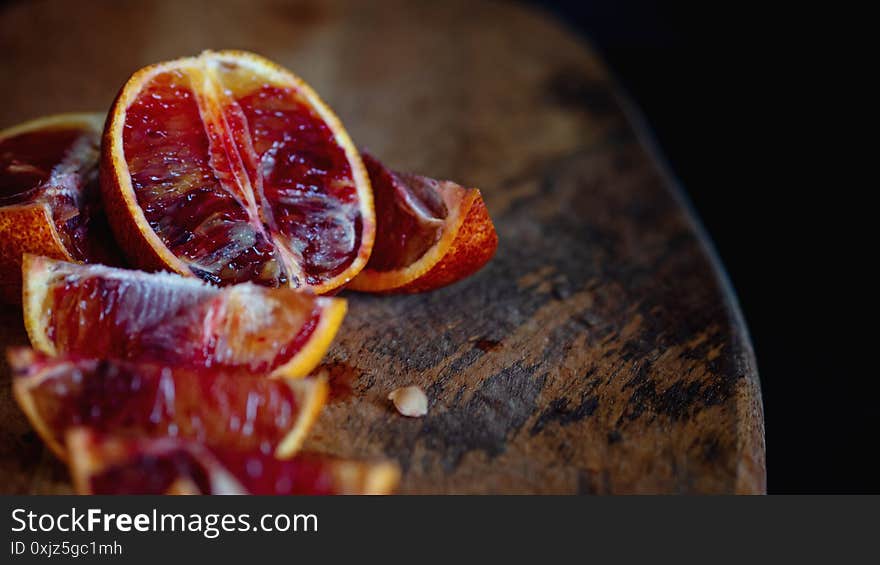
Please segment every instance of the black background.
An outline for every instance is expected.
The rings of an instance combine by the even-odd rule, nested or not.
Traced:
[[[672,169],[687,192],[712,239],[737,292],[756,348],[765,408],[769,492],[774,493],[851,493],[880,491],[874,459],[880,428],[875,410],[877,370],[869,340],[874,332],[867,294],[860,287],[874,282],[867,272],[876,250],[856,251],[871,236],[860,214],[868,209],[868,187],[877,181],[854,177],[860,163],[854,137],[842,128],[866,129],[866,116],[859,110],[858,89],[852,81],[867,69],[854,64],[855,50],[850,44],[860,38],[857,13],[841,15],[823,5],[811,14],[805,8],[717,2],[698,4],[628,0],[582,2],[562,0],[535,2],[589,38],[644,115]]]

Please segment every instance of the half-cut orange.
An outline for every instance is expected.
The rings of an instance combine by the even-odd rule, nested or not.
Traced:
[[[195,279],[168,273],[147,273],[95,265],[83,265],[26,255],[23,264],[25,325],[32,344],[38,350],[51,355],[72,354],[87,357],[152,361],[189,367],[239,368],[258,374],[293,377],[306,376],[322,359],[345,315],[346,303],[344,299],[319,297],[289,288],[269,288],[248,284],[219,288]]]
[[[374,241],[375,223],[370,183],[359,154],[337,117],[302,79],[258,55],[236,51],[205,52],[198,56],[156,64],[137,71],[123,86],[110,112],[103,140],[101,182],[110,222],[124,251],[134,265],[149,270],[167,269],[185,275],[195,275],[219,285],[248,281],[267,286],[305,287],[321,295],[345,284],[365,266]]]
[[[61,458],[65,458],[64,435],[68,428],[85,425],[99,431],[148,437],[177,437],[190,439],[213,446],[257,451],[282,458],[290,457],[298,450],[326,400],[328,387],[325,379],[265,379],[240,371],[217,369],[187,369],[160,364],[64,357],[49,357],[24,347],[8,352],[8,361],[13,370],[13,391],[17,402],[48,446]]]
[[[234,494],[279,495],[382,494],[389,494],[397,487],[400,473],[396,465],[385,462],[373,463],[352,461],[314,454],[300,454],[290,459],[282,460],[261,453],[212,448],[179,438],[139,439],[104,435],[88,429],[80,428],[69,431],[66,444],[71,455],[70,468],[76,490],[82,494]]]
[[[67,260],[105,259],[107,255],[97,248],[102,242],[90,236],[93,216],[97,211],[98,185],[97,181],[100,135],[104,117],[97,114],[62,114],[37,119],[0,132],[0,300],[12,303],[21,302],[20,264],[23,253],[34,253]]]

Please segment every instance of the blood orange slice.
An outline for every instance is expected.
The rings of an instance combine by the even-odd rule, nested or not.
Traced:
[[[32,344],[36,349],[51,355],[67,353],[86,357],[160,361],[165,364],[182,366],[240,368],[254,373],[293,377],[304,377],[321,361],[347,311],[344,299],[319,297],[288,288],[271,289],[247,283],[220,289],[198,280],[169,273],[147,273],[94,265],[83,265],[26,255],[23,262],[25,325]]]
[[[395,465],[388,463],[369,463],[349,461],[313,454],[300,454],[288,460],[281,460],[259,453],[211,448],[178,438],[138,439],[102,435],[91,430],[80,428],[71,431],[66,438],[70,456],[70,468],[76,490],[82,494],[231,494],[277,495],[380,494],[391,494],[399,480],[399,471]]]
[[[321,295],[346,283],[366,265],[374,239],[374,212],[369,181],[359,155],[336,116],[301,79],[264,58],[245,52],[223,51],[156,64],[137,71],[122,88],[112,108],[104,135],[101,183],[112,227],[133,264],[146,269],[165,269],[202,278],[219,285],[249,281],[268,286],[306,287]]]
[[[173,368],[162,364],[46,356],[24,348],[9,350],[8,359],[14,375],[13,392],[19,405],[50,448],[64,459],[64,432],[71,427],[88,426],[99,431],[132,434],[150,437],[175,437],[188,438],[214,446],[224,446],[287,457],[297,451],[326,400],[328,387],[325,379],[266,379],[236,371]]]
[[[410,293],[431,290],[453,283],[474,273],[488,262],[494,254],[498,242],[495,229],[479,190],[464,188],[450,181],[439,181],[421,176],[391,171],[370,155],[364,154],[363,159],[371,180],[376,205],[377,233],[371,257],[365,268],[347,287],[359,291]]]
[[[0,132],[0,300],[17,303],[21,301],[20,267],[22,254],[28,252],[69,260],[105,259],[93,238],[88,237],[98,197],[97,180],[100,134],[104,116],[93,114],[64,114],[34,120]]]

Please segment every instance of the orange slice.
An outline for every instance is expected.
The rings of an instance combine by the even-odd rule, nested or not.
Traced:
[[[359,155],[337,117],[305,82],[290,72],[261,57],[238,51],[205,52],[200,55],[152,65],[136,72],[122,88],[110,112],[103,140],[101,183],[110,222],[124,251],[135,266],[149,270],[166,269],[221,285],[250,281],[270,287],[284,286],[305,287],[321,295],[345,284],[365,266],[373,244],[375,222],[370,184]]]
[[[280,460],[261,453],[211,448],[179,438],[139,439],[105,435],[80,427],[68,433],[67,444],[70,454],[70,468],[76,490],[82,494],[243,494],[268,495],[390,494],[399,483],[399,469],[391,463],[370,463],[350,461],[314,454],[300,454],[290,459]]]
[[[104,260],[109,256],[99,248],[101,238],[90,237],[93,217],[97,211],[98,184],[97,180],[100,134],[104,118],[97,114],[62,114],[34,120],[0,132],[0,300],[12,303],[21,302],[20,264],[23,253],[36,253],[66,260]]]
[[[304,377],[320,362],[337,331],[347,309],[344,299],[319,297],[288,288],[273,289],[249,284],[218,288],[198,280],[169,273],[147,273],[94,265],[83,265],[26,255],[23,264],[25,325],[32,344],[38,350],[51,355],[72,354],[87,357],[153,361],[189,367],[238,368],[258,374],[293,377]]]
[[[487,263],[494,254],[498,241],[495,229],[479,190],[464,188],[450,181],[439,181],[421,176],[391,171],[370,155],[364,154],[363,158],[371,180],[376,205],[377,233],[371,257],[365,269],[348,285],[350,289],[369,292],[410,293],[431,290],[454,283],[474,273]]]
[[[296,453],[327,398],[328,386],[325,379],[265,379],[237,371],[174,368],[162,364],[96,360],[71,357],[48,357],[23,347],[8,352],[9,363],[13,370],[13,391],[17,402],[48,446],[61,458],[67,458],[63,445],[65,431],[71,427],[88,426],[98,431],[133,434],[143,437],[176,437],[192,439],[213,446],[223,446],[244,450],[254,450],[284,458]]]

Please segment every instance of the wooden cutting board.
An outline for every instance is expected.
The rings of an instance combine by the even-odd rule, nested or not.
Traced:
[[[143,65],[212,48],[241,48],[259,52],[304,76],[339,114],[355,141],[395,167],[481,187],[501,239],[496,258],[474,277],[446,289],[416,296],[378,297],[348,293],[350,312],[326,360],[334,392],[307,446],[345,456],[385,456],[398,461],[404,470],[402,493],[760,493],[765,491],[763,418],[758,375],[746,328],[722,271],[704,236],[590,47],[546,15],[511,2],[454,1],[212,2],[12,2],[0,10],[0,127],[49,113],[106,109],[129,74]],[[46,451],[12,400],[7,368],[0,371],[0,491],[20,494],[69,491],[65,468]],[[423,420],[400,417],[389,407],[387,392],[407,384],[420,384],[430,396],[430,412]],[[0,315],[2,345],[26,343],[19,311],[5,307]]]

